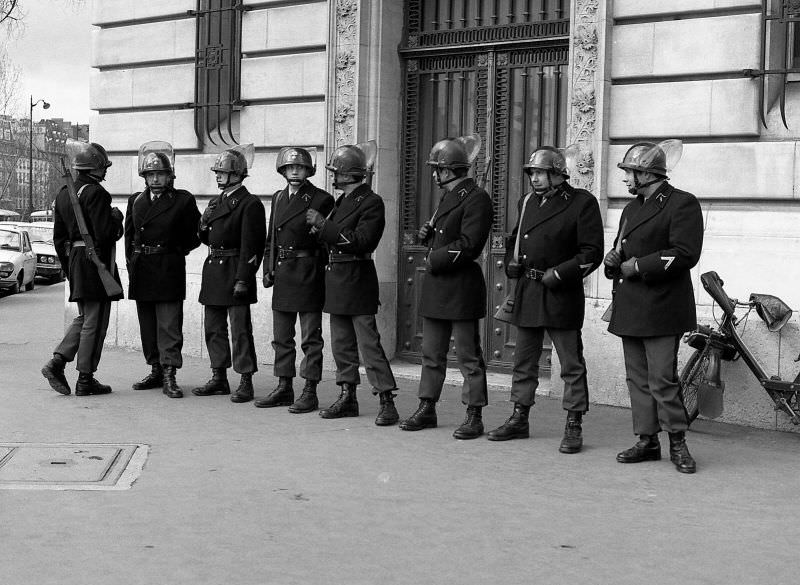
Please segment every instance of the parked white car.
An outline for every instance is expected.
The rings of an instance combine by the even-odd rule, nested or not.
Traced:
[[[36,256],[33,250],[28,232],[20,228],[7,226],[0,226],[0,289],[10,290],[12,294],[18,292],[22,289],[33,290],[36,271]]]
[[[16,226],[21,229],[25,230],[29,233],[33,250],[36,255],[36,276],[47,280],[51,282],[59,282],[65,278],[53,244],[53,231],[54,223],[47,221],[38,221],[30,223],[17,222]]]

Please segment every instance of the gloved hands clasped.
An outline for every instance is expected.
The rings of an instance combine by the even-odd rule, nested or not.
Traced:
[[[248,297],[248,286],[245,281],[237,280],[234,286],[233,295],[234,299],[242,299]]]

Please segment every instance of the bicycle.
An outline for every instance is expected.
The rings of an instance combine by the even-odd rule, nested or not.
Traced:
[[[747,303],[728,296],[724,290],[724,283],[714,270],[701,275],[701,284],[724,313],[717,328],[705,325],[685,335],[683,342],[696,349],[680,372],[679,380],[680,387],[690,424],[701,414],[709,418],[715,418],[722,413],[722,399],[724,384],[721,375],[721,362],[742,359],[754,375],[775,404],[775,410],[784,412],[794,425],[800,424],[800,372],[793,381],[783,380],[778,376],[768,374],[745,343],[736,327],[755,309],[770,331],[779,331],[791,317],[792,311],[783,301],[771,295],[751,294]],[[735,313],[737,307],[748,307],[748,312],[738,319]]]

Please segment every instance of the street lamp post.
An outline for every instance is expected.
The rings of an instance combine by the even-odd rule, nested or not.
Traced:
[[[48,109],[51,105],[43,99],[39,99],[35,103],[30,95],[29,130],[29,182],[28,205],[28,218],[29,222],[34,211],[33,196],[33,108],[41,102],[43,109]]]

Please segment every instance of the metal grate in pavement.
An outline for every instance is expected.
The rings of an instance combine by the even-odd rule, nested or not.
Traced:
[[[84,444],[0,443],[0,489],[35,490],[128,490],[140,475],[148,453],[148,446],[143,444]]]

